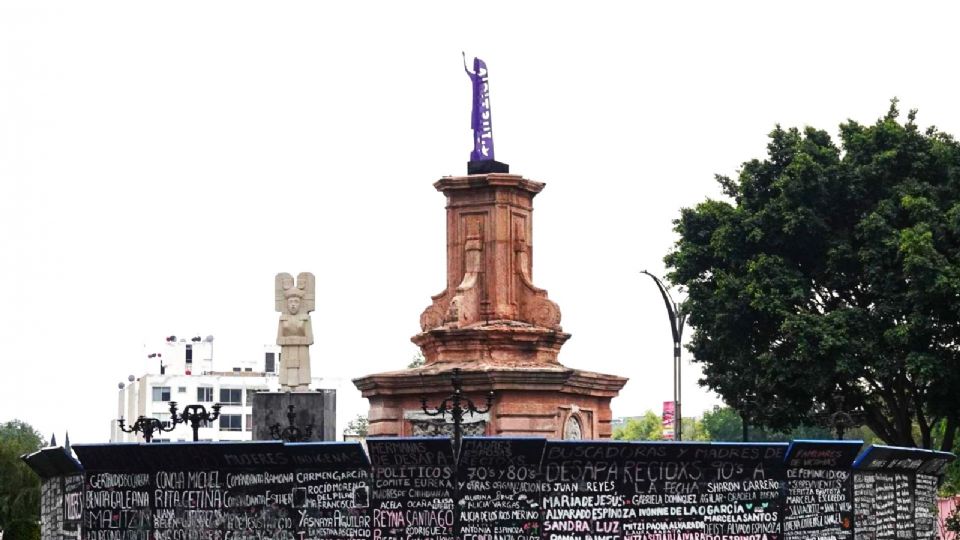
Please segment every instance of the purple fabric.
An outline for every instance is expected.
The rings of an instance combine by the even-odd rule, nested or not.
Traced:
[[[490,106],[489,93],[488,71],[484,62],[475,56],[473,64],[473,73],[468,69],[464,56],[464,67],[472,82],[473,98],[471,123],[474,139],[474,148],[470,155],[470,161],[494,160],[494,150],[492,130],[492,115]]]

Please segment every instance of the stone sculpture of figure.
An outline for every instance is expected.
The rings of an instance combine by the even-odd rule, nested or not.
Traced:
[[[311,370],[309,352],[309,347],[314,342],[310,314],[315,308],[315,279],[313,274],[305,272],[298,275],[296,283],[291,275],[286,273],[277,274],[275,278],[275,310],[281,313],[278,327],[277,344],[281,346],[279,381],[282,391],[304,392],[309,390],[311,379]]]

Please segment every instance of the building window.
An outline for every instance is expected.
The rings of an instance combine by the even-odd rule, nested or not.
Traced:
[[[202,402],[213,402],[213,387],[197,387],[197,401]]]
[[[185,387],[178,387],[178,393],[185,393],[187,392],[187,388]]]
[[[236,389],[220,388],[220,397],[219,402],[224,405],[242,405],[242,389]]]
[[[271,352],[265,352],[265,372],[269,373],[273,373],[275,370],[275,353]]]
[[[171,414],[168,412],[160,412],[158,413],[154,413],[154,417],[158,419],[163,424],[169,425],[171,418]]]
[[[152,440],[151,438],[151,443],[167,443],[171,441],[171,439],[167,438],[153,438]]]
[[[246,419],[245,417],[246,425],[246,431],[252,431],[252,423],[253,425],[252,418],[252,414],[246,414]]]
[[[219,417],[220,431],[241,431],[242,429],[241,423],[242,419],[241,415],[222,415]]]
[[[156,402],[165,402],[171,400],[171,388],[166,386],[160,387],[161,386],[156,386],[152,388],[152,400]]]

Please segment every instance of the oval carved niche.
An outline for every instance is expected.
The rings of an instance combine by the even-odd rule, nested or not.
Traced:
[[[581,422],[577,414],[570,414],[567,419],[564,426],[563,435],[563,440],[581,440],[583,437],[583,431]]]

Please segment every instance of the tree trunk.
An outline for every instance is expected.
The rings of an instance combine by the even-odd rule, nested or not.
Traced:
[[[921,436],[921,447],[925,449],[932,449],[933,443],[932,445],[931,427],[925,420],[922,414],[918,412],[917,416],[919,429]]]
[[[896,444],[896,440],[895,431],[888,420],[884,416],[882,410],[877,406],[863,406],[867,416],[865,420],[866,425],[881,439],[888,444]]]
[[[941,445],[941,450],[947,452],[953,451],[955,441],[955,437],[958,429],[958,420],[956,416],[947,416],[944,436]]]
[[[913,448],[917,446],[916,442],[913,437],[913,419],[911,414],[909,414],[909,401],[906,397],[903,387],[903,381],[898,381],[899,391],[895,393],[889,391],[889,396],[887,400],[888,408],[893,416],[896,439],[893,444],[900,446]],[[903,396],[903,399],[898,399],[896,394]]]

